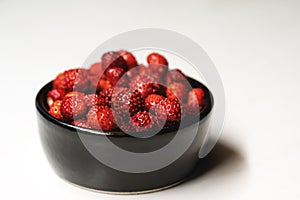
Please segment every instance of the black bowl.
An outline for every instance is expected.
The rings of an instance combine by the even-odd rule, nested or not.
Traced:
[[[74,126],[58,120],[47,113],[48,107],[46,99],[47,94],[53,85],[51,81],[39,91],[36,97],[37,118],[40,137],[46,156],[57,175],[65,180],[74,184],[88,189],[111,193],[132,194],[151,192],[167,188],[182,182],[193,169],[197,163],[199,151],[207,131],[213,104],[213,99],[211,94],[207,88],[196,80],[190,79],[189,81],[193,88],[198,87],[203,88],[206,94],[207,103],[197,120],[189,120],[190,124],[183,125],[184,134],[188,134],[196,128],[199,128],[191,144],[183,154],[176,160],[167,166],[157,170],[141,173],[135,173],[116,170],[100,162],[87,150],[86,145],[91,146],[97,150],[100,144],[102,153],[113,157],[119,156],[108,150],[110,145],[103,139],[108,139],[113,143],[119,147],[128,151],[140,153],[151,152],[159,149],[169,143],[177,133],[177,129],[165,128],[159,133],[149,138],[137,138],[124,134],[120,131],[110,132],[103,132]],[[84,144],[81,138],[85,138]]]

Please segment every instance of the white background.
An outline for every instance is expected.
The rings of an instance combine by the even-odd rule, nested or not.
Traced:
[[[300,80],[299,58],[300,46],[300,1],[252,1],[248,0],[240,1],[235,0],[221,1],[214,0],[200,1],[116,1],[83,1],[79,3],[75,1],[24,1],[0,0],[0,103],[1,113],[0,117],[1,127],[0,150],[0,191],[0,199],[170,199],[252,199],[300,199],[299,185],[300,173],[300,133],[298,116],[300,100],[299,90]],[[203,163],[204,168],[198,177],[174,188],[160,192],[145,195],[131,196],[115,196],[89,192],[72,186],[59,179],[52,171],[42,151],[37,130],[34,102],[35,95],[41,86],[53,78],[58,72],[68,68],[80,66],[91,51],[104,41],[119,33],[143,27],[165,28],[184,34],[202,46],[217,66],[223,81],[227,98],[227,113],[225,127],[219,143],[216,148]]]

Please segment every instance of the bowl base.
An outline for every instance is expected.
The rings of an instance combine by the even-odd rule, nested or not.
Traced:
[[[160,191],[168,189],[176,186],[182,183],[187,179],[185,178],[183,178],[183,179],[177,182],[173,183],[172,184],[157,188],[147,190],[137,191],[124,192],[120,191],[110,191],[106,190],[94,189],[79,185],[71,182],[65,179],[61,179],[63,180],[69,184],[79,188],[82,189],[89,191],[94,192],[105,194],[120,195],[135,195],[151,193]]]

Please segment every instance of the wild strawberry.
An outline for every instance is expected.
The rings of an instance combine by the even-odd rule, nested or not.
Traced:
[[[91,127],[87,121],[88,120],[83,119],[79,119],[72,122],[73,125],[85,128],[91,128]]]
[[[136,59],[133,54],[125,50],[120,50],[119,52],[120,54],[126,62],[129,70],[137,66],[138,64],[136,60]]]
[[[87,94],[89,95],[85,95],[84,98],[85,103],[87,107],[92,107],[96,105],[100,105],[101,101],[99,95],[95,94]]]
[[[136,75],[145,76],[150,76],[153,81],[157,83],[164,83],[163,78],[165,76],[164,69],[163,69],[159,67],[163,65],[149,65],[149,67],[148,67],[141,65],[139,68],[138,74]]]
[[[141,67],[136,67],[131,69],[130,69],[125,73],[129,79],[130,79],[136,76],[140,73],[139,68]]]
[[[156,106],[155,110],[155,114],[162,120],[165,120],[165,116],[169,122],[175,121],[177,122],[181,120],[181,107],[180,103],[176,100],[174,99],[170,99],[166,98],[162,101],[161,101],[159,106]],[[162,117],[164,118],[161,118]]]
[[[157,93],[161,92],[162,88],[160,84],[159,86],[157,79],[156,81],[155,78],[150,75],[149,75],[143,74],[145,75],[139,75],[131,79],[130,84],[130,86],[129,84],[131,90],[138,90],[141,94],[143,98],[145,98],[150,94]]]
[[[76,119],[84,116],[86,112],[87,106],[86,106],[83,98],[79,96],[68,96],[70,97],[65,97],[62,101],[60,110],[62,115],[67,121],[71,121],[74,119]]]
[[[129,115],[131,116],[137,112],[144,109],[145,104],[144,100],[141,95],[141,93],[136,90],[132,91],[130,89],[124,88],[117,88],[119,89],[113,91],[112,98],[112,107],[117,114],[120,115],[124,116]]]
[[[165,57],[157,53],[152,53],[150,54],[149,54],[147,58],[147,62],[150,64],[157,64],[164,65],[168,66],[168,63]]]
[[[112,112],[110,108],[106,106],[93,106],[89,111],[87,115],[88,122],[92,128],[104,130],[102,131],[109,131],[117,128]]]
[[[62,120],[63,118],[62,114],[61,116],[61,112],[60,110],[62,101],[61,100],[57,100],[53,103],[52,104],[49,109],[49,114],[56,118],[57,119]]]
[[[70,91],[74,90],[79,91],[84,91],[87,89],[88,85],[88,73],[86,69],[79,68],[77,69],[73,69],[65,71],[64,74],[67,85],[67,90]]]
[[[174,82],[169,85],[166,90],[166,94],[167,98],[172,99],[178,99],[183,103],[187,100],[188,92],[188,91],[185,86],[181,83],[177,82]]]
[[[110,67],[114,67],[123,68],[126,72],[128,67],[126,62],[122,56],[117,52],[111,51],[102,55],[102,59],[101,57],[103,68],[106,69]]]
[[[131,91],[130,89],[126,88],[115,88],[112,95],[111,104],[112,110],[116,121],[121,130],[128,133],[129,132],[134,131],[133,125],[129,123],[131,120],[131,116],[132,116],[139,111],[144,109],[144,100],[141,96],[141,94],[137,91]]]
[[[112,87],[112,85],[106,78],[105,74],[102,74],[102,76],[97,75],[89,76],[89,92],[94,93],[95,91],[99,92],[100,90],[104,90]]]
[[[56,89],[67,90],[67,84],[65,78],[64,73],[61,73],[57,75],[53,82],[53,89]]]
[[[148,108],[148,110],[152,108],[150,107],[154,108],[154,106],[159,105],[161,101],[163,101],[165,98],[163,96],[156,94],[150,94],[150,96],[149,94],[145,100],[145,106],[147,110]]]
[[[120,129],[124,132],[126,133],[143,132],[146,134],[143,136],[147,136],[147,133],[150,133],[149,137],[153,135],[153,133],[157,133],[163,128],[164,124],[162,124],[162,121],[158,120],[158,118],[152,114],[146,111],[139,111],[139,112],[132,116],[129,120],[130,121],[120,121],[123,123],[119,124],[118,124]]]
[[[204,104],[203,103],[204,98],[205,94],[205,93],[202,88],[195,88],[191,91],[195,93],[193,94],[195,94],[199,104],[200,105]],[[190,97],[190,94],[189,95]]]
[[[88,112],[86,116],[87,120],[89,124],[92,128],[99,129],[100,127],[97,114],[99,110],[99,106],[93,106],[95,107],[91,107]]]
[[[101,90],[100,81],[101,77],[98,75],[90,75],[88,76],[89,82],[88,92],[94,93],[95,91],[99,91]]]
[[[126,76],[123,74],[125,73],[124,69],[116,67],[111,67],[106,70],[106,77],[109,82],[110,80],[110,82],[113,86],[117,84],[118,83],[119,87],[121,85],[128,85],[128,81]],[[121,78],[122,83],[120,82],[118,82]]]
[[[132,124],[136,132],[139,132],[152,129],[155,125],[154,120],[152,118],[151,114],[146,111],[140,111],[133,115],[131,119],[132,120]]]
[[[118,126],[121,131],[125,133],[130,133],[135,132],[135,129],[133,125],[132,126],[131,118],[126,118],[126,121],[125,118],[122,119],[116,120]]]
[[[98,63],[95,63],[90,66],[89,73],[91,75],[99,75],[101,76],[103,74],[104,70],[102,66],[101,62],[96,62]]]
[[[129,88],[129,80],[130,80],[128,76],[126,75],[128,74],[124,74],[118,81],[116,85],[112,86],[115,87],[122,87]]]
[[[154,73],[160,74],[158,75],[161,77],[165,76],[165,75],[168,71],[168,67],[167,65],[157,64],[149,64],[149,69]]]
[[[72,91],[74,92],[68,92],[67,95],[66,93],[64,97],[76,97],[83,98],[85,94],[81,92],[76,92]]]
[[[139,112],[132,116],[127,126],[131,132],[144,132],[144,135],[142,136],[152,136],[160,131],[164,127],[165,123],[166,122],[160,119],[155,115],[147,111],[139,111]]]
[[[165,76],[166,82],[167,85],[174,83],[172,82],[179,82],[184,84],[187,83],[187,77],[183,74],[181,70],[177,69],[173,69],[175,70],[171,70],[166,73],[166,78]]]
[[[142,64],[141,63],[138,67],[138,74],[141,75],[148,75],[150,71],[148,67]]]
[[[100,105],[105,105],[109,107],[111,106],[111,98],[114,88],[110,88],[100,91],[99,96],[100,101]]]
[[[51,106],[53,102],[57,100],[61,100],[64,96],[65,94],[65,90],[58,88],[57,89],[53,89],[48,92],[47,97],[47,102],[49,106]]]
[[[99,85],[101,89],[105,90],[113,87],[112,86],[112,85],[110,81],[104,79],[100,79]]]
[[[204,98],[205,94],[203,90],[200,88],[194,88],[193,90],[189,92],[188,97],[188,102],[186,106],[186,113],[192,115],[198,115],[203,107],[204,105]]]
[[[132,114],[144,109],[145,107],[145,102],[143,97],[142,99],[141,93],[136,90],[135,90],[131,92],[131,95],[129,99],[129,112],[132,116]]]
[[[53,88],[55,89],[59,88],[68,92],[71,91],[75,90],[78,91],[84,91],[88,86],[88,74],[86,69],[78,68],[77,69],[73,69],[65,71],[63,74],[59,74],[56,78],[53,83]]]
[[[129,79],[130,80],[134,78],[139,75],[148,75],[150,71],[149,72],[149,68],[142,64],[138,65],[138,66],[127,71],[126,74]]]

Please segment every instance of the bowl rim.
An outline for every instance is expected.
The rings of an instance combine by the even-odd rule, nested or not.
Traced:
[[[49,114],[45,104],[48,91],[50,91],[50,90],[52,86],[53,80],[43,86],[39,91],[36,96],[35,101],[35,105],[37,110],[42,117],[54,124],[63,128],[67,128],[67,129],[85,134],[92,135],[102,136],[117,137],[134,137],[132,136],[121,131],[122,130],[108,131],[98,130],[94,129],[81,127],[70,124],[57,119]],[[189,79],[188,77],[189,82],[193,82],[198,84],[202,87],[201,88],[205,90],[205,94],[209,94],[207,96],[209,99],[209,105],[205,106],[205,107],[200,113],[199,119],[195,120],[187,125],[186,125],[182,128],[186,128],[195,124],[202,121],[210,115],[214,105],[214,99],[212,94],[210,90],[202,83],[201,82],[189,77]],[[175,131],[174,129],[161,129],[163,130],[158,133],[155,135],[162,134],[171,133]]]

